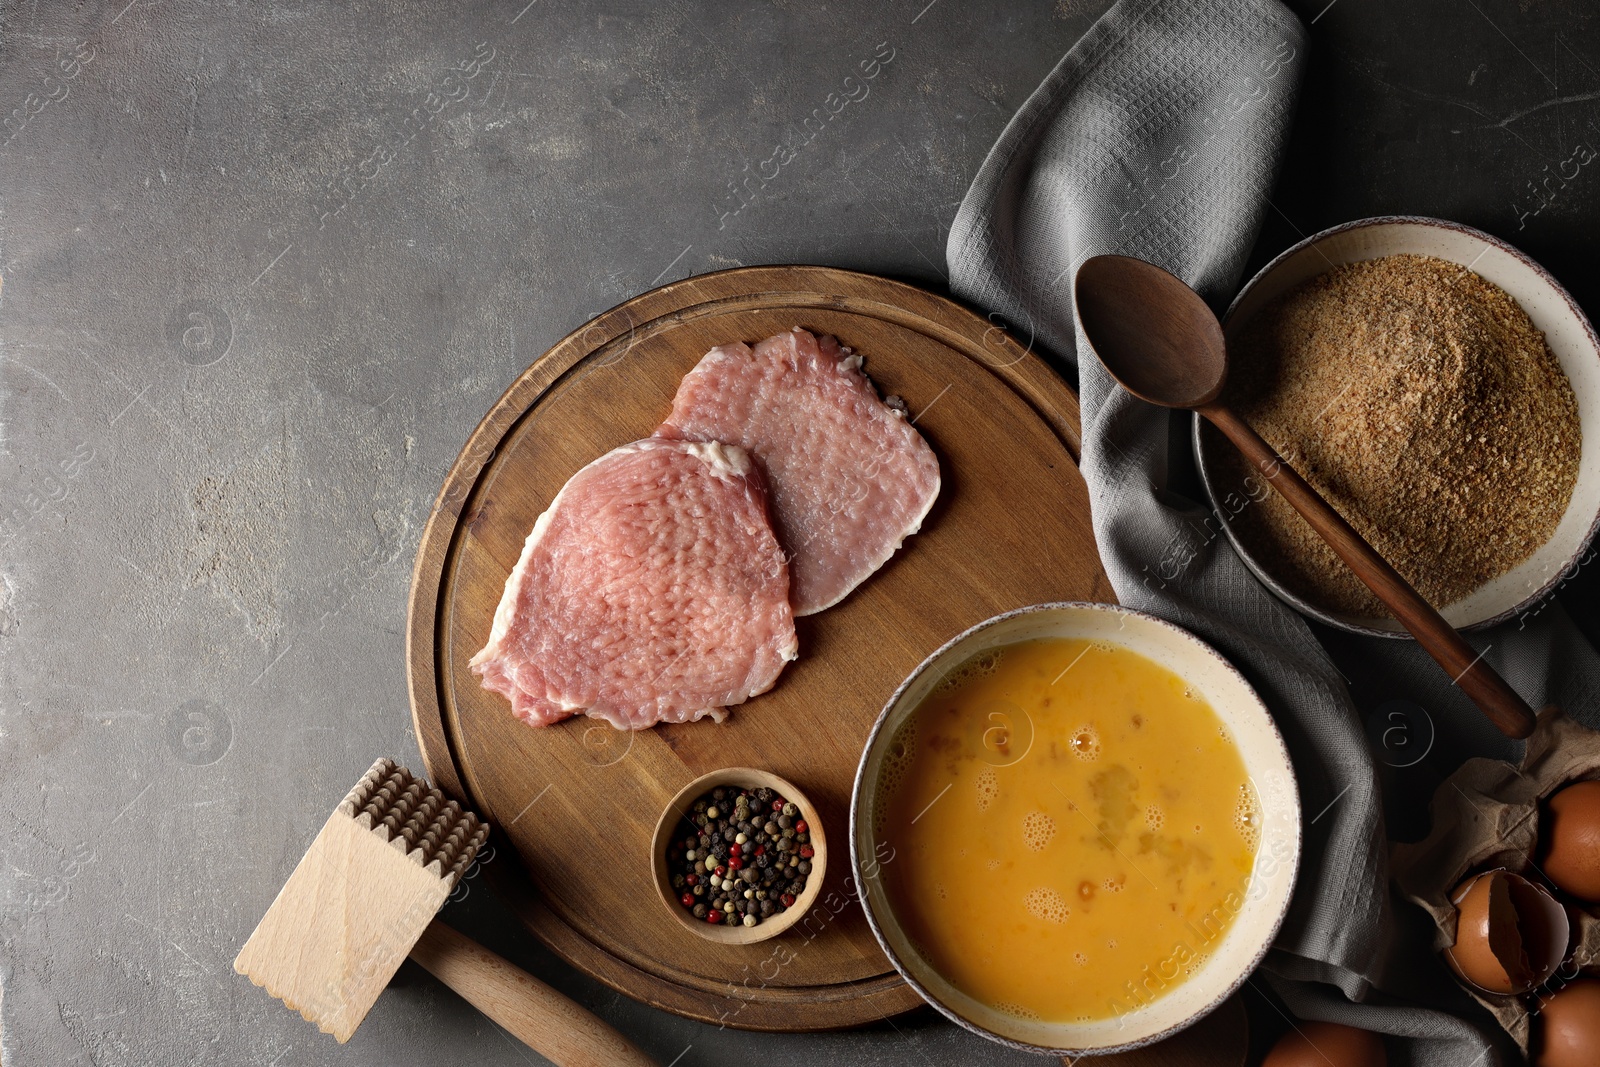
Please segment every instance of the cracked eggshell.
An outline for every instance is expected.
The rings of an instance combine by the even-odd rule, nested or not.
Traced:
[[[1451,899],[1457,910],[1455,942],[1445,953],[1447,962],[1462,980],[1487,993],[1503,995],[1523,994],[1550,979],[1566,956],[1571,926],[1565,909],[1541,887],[1520,876],[1502,869],[1479,874],[1458,886]]]

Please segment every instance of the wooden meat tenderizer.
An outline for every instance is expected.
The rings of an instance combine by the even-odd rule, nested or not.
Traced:
[[[447,986],[530,1047],[562,1067],[655,1067],[653,1062],[613,1028],[575,1002],[434,918],[487,837],[489,827],[474,814],[389,759],[379,759],[334,811],[234,962],[234,969],[344,1044],[408,954]]]

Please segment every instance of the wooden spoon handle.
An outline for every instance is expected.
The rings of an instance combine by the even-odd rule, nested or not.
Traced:
[[[1246,422],[1224,406],[1212,404],[1197,409],[1237,447],[1387,607],[1495,725],[1510,738],[1525,738],[1531,734],[1536,723],[1532,709],[1504,680],[1408,582],[1262,438]]]
[[[564,995],[436,919],[427,926],[409,956],[496,1023],[560,1067],[657,1067],[656,1063],[610,1025]]]

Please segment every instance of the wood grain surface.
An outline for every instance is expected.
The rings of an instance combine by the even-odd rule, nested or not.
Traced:
[[[350,1039],[455,884],[422,864],[346,812],[334,811],[234,961],[233,968],[343,1044]]]
[[[1076,397],[1042,360],[998,327],[945,299],[887,279],[817,267],[758,267],[700,276],[654,290],[609,311],[561,341],[516,380],[471,436],[446,481],[421,541],[409,607],[408,674],[417,737],[433,781],[488,818],[519,865],[499,864],[492,877],[536,935],[569,962],[626,995],[680,1015],[741,1028],[795,1031],[860,1025],[907,1010],[920,1002],[885,961],[846,886],[849,862],[832,863],[814,915],[771,943],[713,944],[678,927],[656,898],[648,843],[660,812],[682,786],[705,771],[735,765],[762,768],[792,780],[810,796],[843,857],[852,779],[865,737],[885,700],[909,671],[953,634],[1000,611],[1047,600],[1112,600],[1092,539],[1085,486],[1076,466],[1080,430]],[[942,463],[942,495],[921,529],[880,572],[833,609],[797,621],[801,652],[773,690],[733,710],[728,722],[665,725],[630,735],[583,717],[538,730],[514,720],[503,697],[482,690],[466,662],[484,643],[507,576],[534,521],[573,472],[609,449],[649,435],[667,413],[680,378],[714,344],[759,339],[797,325],[835,335],[862,354],[880,393],[901,395]]]
[[[559,1067],[660,1067],[614,1028],[554,988],[528,974],[437,920],[427,926],[410,954],[412,959],[514,1036]]]

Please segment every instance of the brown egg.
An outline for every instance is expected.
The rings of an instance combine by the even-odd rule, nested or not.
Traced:
[[[1521,994],[1550,979],[1565,956],[1571,927],[1564,908],[1540,887],[1511,872],[1499,870],[1474,876],[1457,888],[1451,899],[1458,909],[1454,946],[1445,951],[1447,961],[1460,978],[1486,992],[1498,994]]]
[[[1329,1022],[1299,1022],[1275,1044],[1263,1062],[1262,1067],[1387,1067],[1386,1051],[1380,1036],[1370,1031]]]
[[[1563,788],[1549,800],[1540,835],[1540,864],[1547,877],[1559,888],[1586,901],[1600,903],[1600,781],[1582,781]]]
[[[1591,1067],[1600,1062],[1600,980],[1582,979],[1568,985],[1549,997],[1542,998],[1534,1049],[1533,1067]]]

